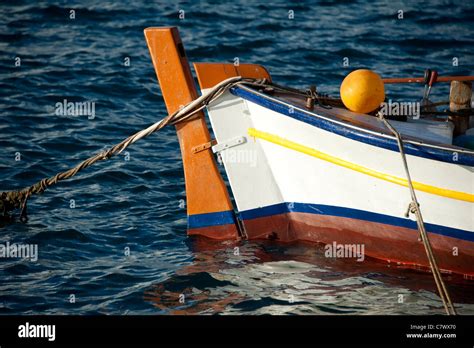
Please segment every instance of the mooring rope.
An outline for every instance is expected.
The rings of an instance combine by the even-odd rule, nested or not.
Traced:
[[[205,94],[192,101],[182,108],[144,129],[130,136],[114,146],[83,161],[71,169],[41,180],[35,184],[21,190],[0,192],[0,212],[4,217],[8,217],[8,212],[21,207],[20,221],[27,222],[26,208],[28,198],[34,194],[41,194],[49,187],[63,180],[69,179],[84,169],[99,161],[106,160],[121,153],[132,144],[141,139],[146,137],[168,125],[174,125],[189,120],[232,87],[241,84],[257,86],[270,86],[283,90],[280,86],[269,83],[264,79],[251,79],[238,76],[224,80],[215,86]],[[425,249],[438,291],[441,297],[445,309],[448,315],[456,315],[456,311],[442,277],[438,266],[425,228],[421,211],[411,179],[401,136],[397,130],[387,121],[382,113],[378,111],[378,116],[396,137],[403,163],[412,200],[408,208],[406,216],[411,212],[415,214],[418,228]],[[302,91],[285,88],[285,91],[303,95]]]
[[[411,196],[411,202],[409,205],[406,215],[408,217],[409,213],[414,213],[416,217],[417,226],[420,233],[421,239],[424,245],[425,249],[436,285],[446,311],[447,315],[455,315],[457,314],[446,286],[443,280],[434,254],[425,227],[421,211],[412,182],[404,150],[402,138],[400,134],[388,121],[381,112],[378,112],[378,117],[383,121],[386,126],[394,135],[396,137],[404,168]]]
[[[224,80],[215,86],[205,94],[192,101],[188,104],[179,110],[146,128],[130,136],[116,145],[85,160],[69,170],[59,173],[51,177],[42,179],[35,184],[21,190],[15,191],[8,191],[0,193],[0,214],[3,213],[3,217],[8,217],[8,213],[13,210],[21,207],[20,221],[27,222],[26,207],[27,201],[30,196],[34,194],[41,194],[49,187],[63,180],[69,179],[74,176],[79,172],[99,161],[106,160],[114,156],[119,154],[132,144],[141,139],[146,137],[170,124],[175,125],[178,123],[189,120],[198,112],[202,110],[209,104],[218,98],[229,89],[240,84],[263,86],[267,80],[261,79],[262,80],[243,78],[238,76]]]

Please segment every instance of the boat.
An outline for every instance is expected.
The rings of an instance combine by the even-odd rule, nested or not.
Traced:
[[[204,114],[176,126],[182,154],[187,198],[188,234],[217,239],[269,239],[283,243],[300,241],[345,247],[363,245],[364,255],[393,264],[420,269],[429,269],[430,263],[420,238],[419,226],[415,215],[410,213],[410,184],[414,189],[423,214],[424,225],[441,272],[460,274],[469,279],[474,278],[474,150],[454,145],[452,123],[423,118],[404,121],[390,119],[390,123],[402,135],[404,152],[411,179],[406,174],[397,137],[383,119],[369,114],[350,111],[342,105],[319,102],[308,106],[309,97],[275,84],[266,68],[257,64],[193,63],[201,93],[205,94],[222,81],[236,76],[272,83],[235,85],[207,106],[210,129]],[[144,32],[168,112],[172,113],[199,96],[177,28],[148,28]]]

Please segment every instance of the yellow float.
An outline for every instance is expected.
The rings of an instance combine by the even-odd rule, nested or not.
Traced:
[[[384,84],[380,76],[376,73],[370,70],[364,69],[360,69],[352,72],[346,76],[341,85],[340,90],[341,98],[344,104],[349,110],[360,113],[368,113],[373,111],[378,108],[385,98],[384,88]]]

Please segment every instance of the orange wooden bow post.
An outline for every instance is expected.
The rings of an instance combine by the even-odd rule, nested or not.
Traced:
[[[211,137],[205,121],[204,113],[200,112],[199,117],[177,125],[176,129],[182,155],[187,199],[188,235],[198,234],[217,239],[235,239],[240,237],[239,228],[227,188],[220,174],[210,146],[202,146],[211,144]],[[168,113],[172,113],[198,97],[192,74],[177,27],[146,28],[144,33],[161,89]],[[262,78],[270,78],[265,69],[257,65],[247,64],[236,68],[232,64],[196,63],[201,88],[211,87],[225,79],[235,76]],[[201,146],[204,150],[193,153],[192,149]]]

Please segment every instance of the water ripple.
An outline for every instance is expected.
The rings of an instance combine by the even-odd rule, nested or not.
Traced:
[[[18,1],[4,3],[0,12],[0,147],[3,151],[0,161],[1,190],[19,188],[66,169],[160,119],[166,112],[143,35],[146,26],[179,26],[190,61],[234,61],[258,63],[267,66],[277,82],[299,87],[317,84],[320,91],[337,94],[341,80],[352,68],[369,67],[387,76],[420,75],[425,68],[438,68],[441,74],[460,74],[473,72],[474,6],[467,1],[454,5],[447,1],[431,1],[430,5],[387,1],[302,1],[295,4],[280,0],[253,4],[240,0],[224,3],[212,1],[150,2],[141,0],[128,3],[87,0],[73,6],[64,0],[55,3]],[[0,243],[37,243],[39,250],[39,260],[0,259],[0,313],[17,314],[214,314],[440,314],[442,305],[429,274],[398,269],[370,260],[363,265],[346,260],[327,260],[318,246],[222,242],[186,237],[186,212],[183,174],[178,142],[173,128],[168,128],[127,149],[129,157],[121,156],[86,170],[74,179],[57,185],[29,202],[29,224],[14,223],[2,226]],[[57,116],[54,112],[56,103],[64,100],[96,102],[96,118]],[[450,276],[449,281],[452,295],[461,313],[474,313],[472,284]],[[392,86],[388,91],[394,98],[419,99],[423,88]],[[433,91],[434,100],[446,95],[447,90],[437,86]],[[351,68],[342,67],[343,57],[349,57]],[[397,20],[399,9],[404,10],[404,20]],[[459,57],[459,66],[452,66],[452,57]],[[178,10],[184,10],[185,20],[178,19]],[[15,67],[15,57],[21,58],[21,67]],[[404,295],[405,303],[398,303],[399,295]]]

